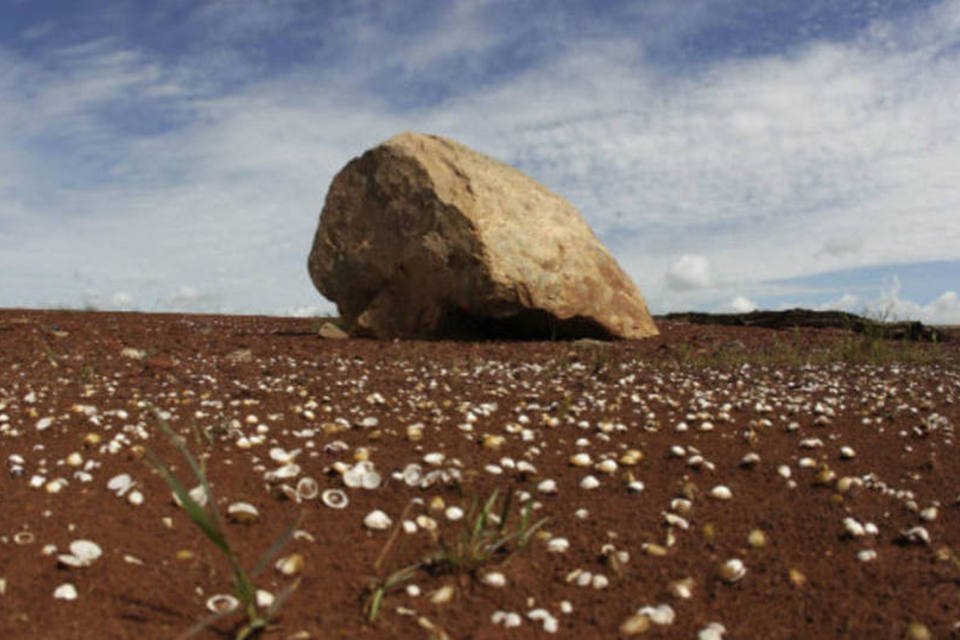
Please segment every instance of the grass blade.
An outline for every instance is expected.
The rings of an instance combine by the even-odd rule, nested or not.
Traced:
[[[196,635],[211,625],[223,618],[236,612],[236,608],[225,611],[221,611],[205,617],[201,619],[181,635],[177,636],[177,640],[186,640]]]
[[[148,450],[147,455],[150,462],[160,473],[172,489],[191,520],[200,527],[206,537],[222,551],[226,554],[231,554],[230,547],[223,534],[218,522],[210,517],[210,512],[198,503],[165,463],[159,459],[152,450]]]
[[[291,538],[296,530],[300,525],[303,519],[303,512],[291,524],[274,542],[271,546],[260,558],[251,572],[251,577],[258,577],[266,569],[269,564],[279,553]]]

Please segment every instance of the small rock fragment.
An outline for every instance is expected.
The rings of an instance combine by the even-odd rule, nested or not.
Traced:
[[[52,596],[57,599],[72,601],[78,599],[78,592],[74,585],[70,583],[63,583],[56,588]]]

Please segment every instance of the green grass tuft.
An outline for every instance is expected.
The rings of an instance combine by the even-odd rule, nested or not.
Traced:
[[[194,523],[227,560],[233,573],[233,592],[239,603],[239,610],[245,614],[246,621],[235,634],[235,640],[248,640],[258,637],[267,627],[271,620],[297,587],[299,580],[295,580],[282,589],[269,607],[263,608],[257,605],[255,579],[260,576],[290,539],[301,522],[302,515],[296,519],[260,558],[252,570],[248,571],[244,569],[237,554],[228,541],[212,490],[208,481],[205,468],[189,450],[181,437],[176,434],[165,420],[158,416],[158,424],[185,461],[201,487],[206,498],[206,506],[199,504],[173,472],[170,466],[160,459],[152,449],[147,451],[148,462],[157,470],[174,492],[183,508]],[[232,610],[213,614],[200,620],[179,637],[183,639],[192,637],[220,619],[231,614],[236,610]]]

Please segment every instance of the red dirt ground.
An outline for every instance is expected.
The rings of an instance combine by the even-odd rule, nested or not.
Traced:
[[[229,538],[249,567],[300,512],[304,532],[282,551],[303,555],[302,582],[263,638],[449,638],[618,637],[620,626],[642,606],[668,603],[677,614],[671,625],[652,625],[643,637],[695,638],[711,621],[723,624],[726,638],[960,638],[960,466],[955,433],[960,417],[960,347],[956,341],[938,345],[865,345],[837,331],[775,331],[661,323],[662,336],[638,343],[516,343],[323,341],[310,319],[0,310],[0,638],[172,638],[204,616],[208,596],[231,591],[229,567],[170,497],[170,490],[141,458],[143,447],[153,448],[189,482],[183,463],[157,428],[152,406],[170,414],[170,422],[204,458],[220,507],[239,500],[254,504],[262,515],[256,524],[226,524]],[[362,608],[389,532],[366,530],[362,519],[375,508],[397,521],[413,497],[466,507],[496,489],[528,491],[549,536],[569,539],[566,553],[548,552],[546,534],[485,568],[505,574],[505,587],[486,586],[478,574],[418,574],[411,580],[423,593],[390,592],[377,622],[367,624]],[[264,478],[273,448],[302,449],[296,463],[324,489],[344,486],[332,464],[367,454],[387,482],[377,490],[346,489],[351,504],[338,511],[317,500],[292,503]],[[412,488],[390,475],[434,451],[446,454],[442,467],[460,470],[460,484]],[[425,532],[401,535],[381,570],[398,569],[436,547]],[[94,540],[104,555],[87,568],[65,568],[56,559],[76,539]],[[636,466],[619,465],[612,473],[570,464],[571,454],[587,451],[592,461],[619,460],[630,448],[644,452]],[[107,481],[119,473],[131,474],[146,499],[137,507],[107,489]],[[721,579],[720,564],[732,557],[743,561],[747,574],[732,584]],[[566,580],[576,568],[608,578],[602,590]],[[509,629],[491,622],[494,611],[518,612],[523,624]],[[558,622],[554,636],[526,614],[541,607]],[[876,535],[851,536],[843,519],[876,524]],[[270,567],[260,586],[275,593],[289,580]],[[601,550],[607,543],[630,554],[627,563],[614,567]],[[228,637],[236,616],[200,633],[201,638]],[[430,511],[447,540],[463,526]],[[672,596],[670,582],[692,578],[691,598]],[[433,604],[429,595],[447,583],[455,588],[451,602]],[[79,593],[74,601],[53,598],[54,589],[69,581]],[[922,526],[930,541],[907,542],[901,533]],[[732,500],[716,500],[707,494],[716,484],[730,487]],[[764,531],[767,545],[753,548],[746,539],[752,529]],[[500,449],[484,447],[484,435],[505,436]],[[556,495],[536,491],[543,479],[556,480]],[[410,441],[407,426],[423,423],[423,439]],[[264,442],[242,449],[237,440],[259,434]],[[578,486],[587,474],[600,480],[596,490]],[[536,472],[511,470],[511,462],[528,461]],[[760,457],[751,469],[740,462],[751,451]],[[193,425],[208,433],[212,442],[193,438]],[[666,547],[666,556],[649,555],[650,543]],[[628,491],[630,478],[643,482],[643,492]],[[872,562],[857,559],[862,550],[876,550]],[[781,464],[791,467],[790,480],[777,473]],[[909,362],[887,363],[893,352]]]

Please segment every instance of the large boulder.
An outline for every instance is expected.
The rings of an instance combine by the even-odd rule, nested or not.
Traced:
[[[440,136],[405,133],[388,140],[349,162],[335,177],[328,192],[308,262],[309,275],[321,293],[337,304],[340,315],[353,332],[380,337],[640,338],[658,334],[641,293],[590,229],[575,207],[518,170]]]

